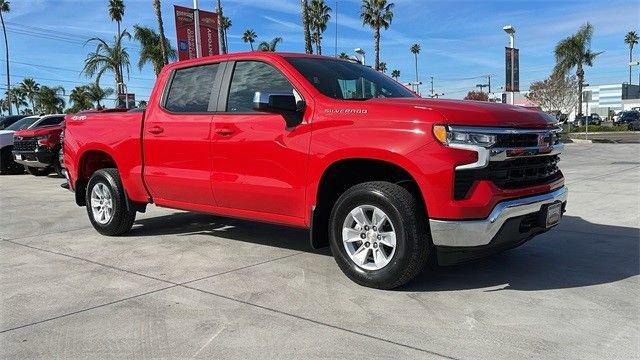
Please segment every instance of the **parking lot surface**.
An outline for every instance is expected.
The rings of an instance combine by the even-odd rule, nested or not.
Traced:
[[[391,292],[360,287],[341,274],[328,249],[310,250],[306,231],[149,206],[147,214],[140,214],[131,234],[120,237],[102,237],[91,227],[84,208],[76,207],[71,193],[59,187],[63,179],[22,175],[0,177],[0,356],[4,358],[214,358],[218,359],[335,358],[519,359],[524,358],[592,359],[627,359],[640,358],[640,144],[567,144],[561,163],[570,192],[567,212],[560,226],[521,247],[479,262],[428,271],[406,286]]]

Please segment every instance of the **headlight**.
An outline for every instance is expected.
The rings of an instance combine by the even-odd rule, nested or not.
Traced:
[[[45,136],[39,136],[35,138],[37,141],[38,145],[45,145],[47,142],[49,138],[49,136],[47,135]]]
[[[433,133],[437,140],[443,144],[448,146],[451,145],[469,145],[483,147],[487,148],[490,147],[496,143],[496,135],[492,134],[482,133],[479,129],[477,132],[472,130],[455,130],[443,125],[434,125],[433,129]]]

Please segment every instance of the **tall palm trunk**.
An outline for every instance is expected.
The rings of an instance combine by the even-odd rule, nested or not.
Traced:
[[[309,22],[308,8],[308,4],[307,0],[301,0],[302,20],[304,33],[305,43],[305,52],[309,54],[313,53],[311,36]]]
[[[380,28],[378,25],[375,30],[374,40],[375,44],[375,69],[379,71],[380,58],[379,60],[380,46]]]
[[[578,116],[582,116],[582,92],[584,80],[584,71],[580,62],[577,66],[576,75],[578,79],[578,92],[577,96],[578,102]]]
[[[419,79],[418,76],[418,68],[417,53],[414,53],[415,61],[415,69],[416,79],[416,83],[417,83]]]
[[[322,55],[322,49],[321,40],[322,42],[321,35],[321,30],[318,26],[318,28],[316,28],[316,41],[317,53],[318,55]]]
[[[223,13],[221,2],[220,0],[217,0],[218,16],[218,29],[221,45],[221,53],[226,55],[227,51],[227,47],[225,34],[225,30],[222,25]]]
[[[159,31],[160,35],[160,45],[163,61],[165,65],[168,63],[168,59],[166,39],[165,37],[162,17],[161,10],[161,5],[160,0],[154,0],[154,8],[158,24]]]
[[[0,22],[1,20],[4,36],[5,47],[6,61],[6,65],[7,93],[7,97],[8,109],[9,115],[12,115],[11,102],[10,72],[9,61],[9,54],[8,43],[5,25],[2,13],[0,10]]]
[[[632,83],[632,67],[631,62],[633,61],[632,56],[633,48],[633,44],[634,43],[630,44],[629,62],[629,85],[633,84]]]

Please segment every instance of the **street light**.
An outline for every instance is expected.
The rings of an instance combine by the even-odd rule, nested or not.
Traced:
[[[361,61],[360,61],[362,65],[365,65],[365,51],[361,48],[357,48],[353,50],[355,53],[361,56]]]
[[[514,26],[510,25],[507,25],[503,27],[503,29],[509,36],[509,46],[511,49],[515,48],[515,33],[516,31]],[[514,81],[513,54],[512,57],[511,62],[512,60],[511,68],[511,72],[510,74],[512,87]],[[510,100],[509,102],[512,106],[514,103],[514,92],[510,90],[509,94],[509,98]]]

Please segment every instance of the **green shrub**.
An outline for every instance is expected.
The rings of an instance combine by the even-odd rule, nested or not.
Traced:
[[[601,126],[603,125],[598,126],[594,125],[588,125],[588,132],[610,132],[629,131],[628,125]],[[571,132],[581,132],[581,133],[586,131],[586,126],[571,126]]]

